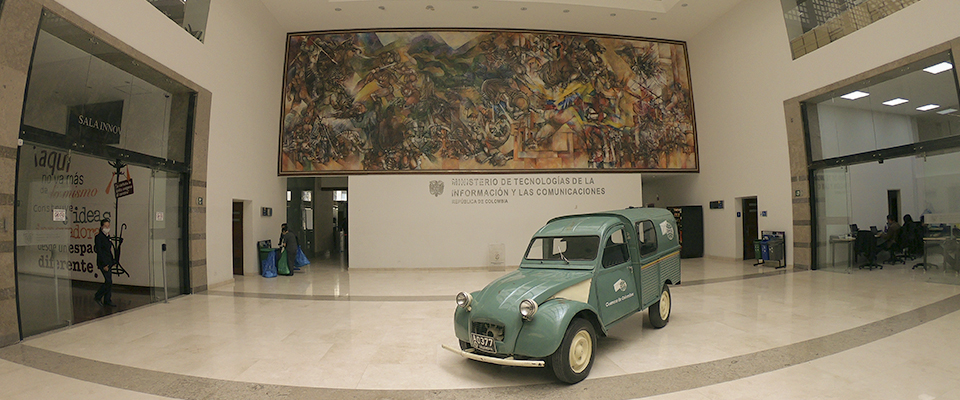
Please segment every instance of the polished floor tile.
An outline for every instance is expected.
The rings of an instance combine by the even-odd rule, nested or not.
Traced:
[[[229,382],[245,382],[282,387],[360,389],[373,393],[380,390],[453,390],[518,387],[544,394],[559,389],[546,369],[509,368],[473,362],[441,349],[440,344],[458,346],[453,331],[454,294],[461,290],[475,290],[502,275],[503,271],[350,270],[334,261],[315,262],[293,276],[267,279],[257,276],[237,277],[235,282],[198,295],[184,296],[25,340],[23,345],[83,359],[150,371]],[[838,336],[847,338],[868,327],[960,295],[960,286],[929,282],[930,273],[905,267],[848,273],[776,270],[747,262],[697,259],[683,261],[683,285],[673,286],[673,312],[669,326],[654,330],[641,312],[614,326],[607,337],[600,338],[593,373],[580,387],[612,394],[609,383],[676,370],[681,381],[702,365],[721,362],[759,362],[757,374],[663,395],[658,398],[728,399],[741,398],[886,398],[861,396],[879,393],[899,374],[915,383],[887,392],[915,399],[921,394],[942,398],[954,393],[960,371],[952,355],[960,354],[960,344],[948,333],[960,330],[960,311],[927,322],[922,316],[905,330],[834,354],[812,355],[809,361],[786,367],[776,364],[777,350]],[[0,362],[0,376],[27,369],[22,365]],[[565,398],[569,392],[558,392],[557,398]]]

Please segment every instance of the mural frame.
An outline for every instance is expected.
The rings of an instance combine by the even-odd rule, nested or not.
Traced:
[[[281,91],[277,171],[279,176],[333,176],[383,174],[518,174],[573,173],[640,173],[638,172],[677,174],[699,173],[700,169],[699,142],[688,48],[685,41],[672,40],[620,35],[567,31],[524,29],[480,28],[366,28],[359,29],[304,31],[287,33],[284,53],[283,80]],[[606,39],[644,42],[677,46],[683,51],[682,67],[685,71],[686,87],[682,88],[686,95],[683,100],[689,108],[689,130],[687,134],[692,136],[692,145],[689,136],[686,142],[692,149],[693,168],[604,167],[528,168],[510,168],[402,169],[394,170],[380,169],[372,170],[362,169],[284,170],[284,156],[285,128],[288,111],[287,100],[291,78],[291,56],[291,45],[294,37],[330,35],[426,33],[442,33],[473,33],[526,34],[570,36],[592,39]]]

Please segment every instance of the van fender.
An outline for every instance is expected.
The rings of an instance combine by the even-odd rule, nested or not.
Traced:
[[[605,335],[605,330],[598,322],[596,310],[590,304],[560,298],[550,300],[539,306],[538,310],[531,320],[524,321],[517,338],[515,350],[516,354],[534,358],[542,358],[550,356],[559,348],[568,327],[573,318],[581,314],[589,314],[588,321],[594,325],[598,334]]]

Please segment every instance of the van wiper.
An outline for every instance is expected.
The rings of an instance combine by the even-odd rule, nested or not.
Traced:
[[[565,261],[565,263],[569,265],[570,264],[569,260],[565,257],[564,252],[560,252],[559,254],[561,258]]]

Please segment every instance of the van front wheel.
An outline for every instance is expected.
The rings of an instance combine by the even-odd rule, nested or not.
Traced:
[[[668,285],[664,283],[659,300],[648,308],[648,313],[650,322],[653,327],[658,329],[667,325],[671,313],[672,301],[670,291]]]
[[[592,367],[596,345],[596,335],[593,325],[583,318],[574,318],[567,329],[563,340],[559,348],[549,358],[549,364],[555,376],[561,381],[572,384],[582,381],[589,373]]]

